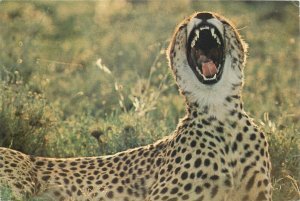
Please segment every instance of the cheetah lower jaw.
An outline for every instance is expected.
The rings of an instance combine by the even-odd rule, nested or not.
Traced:
[[[204,80],[215,80],[218,72],[219,72],[219,68],[217,68],[217,73],[215,74],[214,75],[212,78],[208,78],[204,75],[202,74],[199,68],[196,68],[197,72],[202,76]]]

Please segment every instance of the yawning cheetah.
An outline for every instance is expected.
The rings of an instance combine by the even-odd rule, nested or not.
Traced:
[[[200,12],[192,15],[179,24],[174,34],[168,49],[168,60],[181,93],[186,99],[187,112],[173,133],[168,137],[153,144],[125,151],[108,156],[73,158],[46,158],[31,156],[6,148],[0,148],[0,183],[11,187],[15,197],[46,195],[56,200],[155,201],[155,200],[178,201],[184,200],[195,201],[271,201],[270,164],[268,145],[265,135],[252,121],[244,111],[241,96],[241,91],[243,84],[243,71],[246,59],[246,46],[233,24],[223,17],[211,12]]]

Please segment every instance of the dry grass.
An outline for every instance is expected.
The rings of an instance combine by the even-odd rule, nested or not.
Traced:
[[[128,148],[150,143],[171,132],[184,112],[183,98],[179,96],[173,79],[168,69],[164,51],[175,26],[183,18],[198,10],[208,10],[218,12],[226,16],[236,24],[250,47],[247,67],[245,71],[246,81],[243,95],[246,109],[266,131],[269,137],[273,169],[274,201],[286,201],[299,200],[299,163],[300,159],[299,146],[300,105],[299,80],[299,33],[298,2],[206,2],[179,1],[160,1],[128,2],[124,1],[74,2],[26,2],[21,4],[16,2],[0,2],[0,48],[6,51],[0,51],[1,104],[0,115],[0,127],[6,129],[0,131],[0,145],[7,146],[32,154],[52,156],[85,156],[114,153]],[[6,190],[0,197],[10,198]]]

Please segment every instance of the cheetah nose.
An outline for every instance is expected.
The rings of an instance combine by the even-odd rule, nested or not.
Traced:
[[[203,21],[201,22],[204,22],[210,19],[214,18],[213,14],[208,12],[201,12],[203,13],[198,13],[195,17],[201,20]]]

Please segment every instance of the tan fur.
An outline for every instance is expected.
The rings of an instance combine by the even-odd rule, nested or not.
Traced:
[[[150,145],[129,150],[108,156],[73,158],[53,158],[31,157],[16,151],[5,148],[0,148],[0,183],[11,187],[15,197],[28,196],[46,196],[55,200],[83,200],[148,201],[160,200],[177,201],[185,200],[212,201],[271,201],[270,162],[268,151],[268,144],[264,134],[252,121],[244,111],[241,96],[241,91],[243,84],[243,70],[246,59],[246,46],[232,23],[216,13],[196,13],[180,23],[173,36],[168,51],[169,62],[177,83],[186,100],[187,114],[181,121],[174,132],[168,137]],[[224,28],[226,48],[225,49],[226,57],[222,79],[216,84],[207,86],[199,82],[186,61],[187,26],[191,26],[191,21],[198,22],[204,15],[212,16],[213,22]]]

